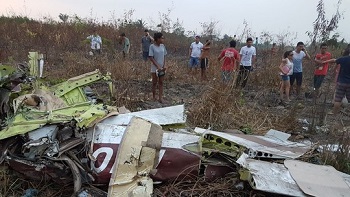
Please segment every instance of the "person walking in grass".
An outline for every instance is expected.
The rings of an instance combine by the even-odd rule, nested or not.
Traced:
[[[330,54],[327,50],[327,45],[326,43],[322,43],[320,47],[320,53],[317,53],[314,60],[316,64],[316,67],[314,73],[314,96],[317,97],[318,97],[320,93],[319,90],[324,79],[327,74],[328,70],[328,63],[323,64],[322,62],[327,60],[331,59],[331,52]]]
[[[224,60],[223,61],[223,63],[221,67],[222,75],[222,80],[225,85],[229,84],[229,82],[233,80],[233,74],[237,68],[237,67],[239,60],[239,54],[237,50],[235,49],[236,45],[236,41],[233,40],[229,42],[229,47],[223,50],[218,57],[218,61]]]
[[[311,59],[309,54],[308,53],[305,49],[304,44],[303,42],[298,42],[296,48],[293,52],[293,73],[290,77],[290,80],[291,90],[293,90],[293,85],[296,80],[296,93],[297,99],[301,99],[300,94],[303,76],[302,73],[303,69],[302,68],[302,60],[306,58],[310,60]]]
[[[154,36],[154,43],[150,45],[149,50],[149,59],[151,62],[151,64],[152,88],[153,99],[155,102],[156,98],[156,90],[157,84],[159,91],[158,100],[161,104],[163,101],[163,85],[164,77],[166,69],[165,57],[167,53],[166,49],[163,43],[164,43],[164,38],[162,33],[155,33]]]
[[[350,51],[348,50],[347,50],[342,54],[345,55],[337,59],[333,59],[327,60],[322,62],[322,64],[331,63],[335,63],[340,65],[340,67],[337,80],[336,91],[334,101],[334,106],[332,111],[327,114],[338,114],[341,108],[342,101],[345,96],[348,100],[350,97]]]
[[[144,31],[144,35],[141,40],[141,45],[142,57],[145,62],[148,60],[149,50],[150,45],[151,45],[154,40],[152,36],[149,33],[148,29],[145,29]]]
[[[200,57],[201,71],[201,79],[202,81],[207,80],[206,71],[208,67],[209,59],[210,46],[211,42],[210,40],[206,40],[206,42],[202,49]]]
[[[91,48],[90,54],[94,55],[99,54],[101,54],[102,38],[98,35],[96,30],[94,30],[93,34],[87,37],[88,38],[85,38],[90,40]]]
[[[291,101],[289,96],[290,86],[290,77],[293,73],[293,51],[289,50],[291,51],[286,51],[283,56],[283,58],[281,63],[279,66],[281,78],[280,95],[281,102],[285,101],[284,100],[284,92],[286,96],[286,100],[285,100],[287,103]]]
[[[239,54],[240,54],[240,63],[239,74],[237,79],[237,83],[238,87],[240,84],[243,89],[245,87],[248,80],[249,75],[251,70],[252,70],[252,66],[254,66],[256,62],[256,49],[253,45],[253,39],[249,37],[246,41],[246,46],[242,47]]]
[[[201,53],[202,47],[203,49],[203,45],[200,41],[200,36],[198,35],[195,36],[195,41],[192,43],[191,44],[189,50],[190,61],[189,62],[189,67],[191,71],[193,78],[199,65],[199,60]]]

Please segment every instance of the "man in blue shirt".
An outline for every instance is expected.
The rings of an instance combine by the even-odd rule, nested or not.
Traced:
[[[325,63],[335,63],[340,65],[340,68],[337,80],[336,92],[335,95],[333,111],[328,114],[335,114],[339,113],[341,106],[341,102],[345,95],[348,100],[350,99],[350,51],[349,49],[344,52],[344,56],[337,59],[332,59],[322,62]]]

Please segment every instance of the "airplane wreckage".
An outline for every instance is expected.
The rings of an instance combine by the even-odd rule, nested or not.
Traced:
[[[311,149],[311,145],[289,141],[290,135],[276,130],[270,130],[263,136],[228,133],[196,128],[192,132],[180,128],[185,127],[186,121],[184,105],[180,105],[155,109],[131,112],[122,107],[118,108],[100,103],[89,87],[93,82],[106,82],[112,96],[113,84],[109,74],[105,76],[98,70],[69,79],[62,83],[49,87],[45,86],[39,77],[39,53],[30,52],[28,66],[21,65],[16,69],[10,66],[0,66],[0,87],[1,91],[0,106],[1,123],[0,140],[0,163],[6,164],[14,170],[34,180],[51,180],[59,184],[73,183],[75,195],[87,193],[90,191],[82,189],[83,184],[108,185],[108,191],[103,191],[99,196],[152,196],[153,183],[178,179],[184,180],[189,175],[202,175],[209,181],[222,177],[232,171],[238,171],[242,180],[249,184],[253,189],[271,193],[289,196],[350,196],[350,175],[342,173],[329,166],[322,166],[296,160]],[[21,89],[21,83],[25,88]]]

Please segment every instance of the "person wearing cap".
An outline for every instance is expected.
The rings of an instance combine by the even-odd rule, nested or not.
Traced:
[[[146,62],[148,60],[149,54],[149,48],[152,43],[154,40],[153,38],[149,33],[148,29],[145,29],[144,31],[144,35],[141,40],[141,48],[143,60]]]
[[[198,35],[195,36],[195,41],[190,45],[189,54],[190,58],[189,67],[191,70],[192,74],[194,74],[194,72],[197,68],[199,65],[199,59],[201,55],[201,51],[203,47],[203,45],[200,41],[200,36]]]
[[[130,42],[128,38],[127,38],[125,33],[121,33],[123,34],[120,34],[121,43],[123,48],[122,51],[124,59],[129,53],[130,49]]]

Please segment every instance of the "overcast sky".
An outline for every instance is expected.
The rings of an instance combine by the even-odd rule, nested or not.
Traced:
[[[170,16],[173,21],[179,18],[186,30],[196,31],[199,34],[202,30],[200,23],[214,21],[219,21],[217,28],[222,35],[227,34],[231,36],[235,34],[241,35],[244,28],[243,21],[246,21],[253,33],[253,37],[260,36],[261,32],[266,31],[275,34],[282,34],[288,32],[296,35],[295,41],[303,41],[307,42],[308,38],[304,32],[312,30],[312,22],[317,18],[316,7],[318,0],[243,0],[239,1],[235,0],[176,0],[172,1],[162,0],[152,0],[148,1],[142,0],[47,0],[0,0],[0,13],[6,16],[10,16],[14,14],[36,18],[50,17],[57,20],[60,13],[71,15],[76,14],[83,18],[87,17],[105,21],[113,18],[113,14],[116,18],[121,18],[124,12],[132,9],[134,10],[133,19],[143,19],[149,25],[154,25],[159,23],[159,13],[167,13],[168,8],[172,9]],[[340,10],[343,14],[343,18],[340,22],[337,32],[348,42],[350,41],[350,33],[349,29],[350,19],[350,9],[344,9],[350,7],[350,0],[343,0]],[[335,13],[337,0],[324,0],[325,4],[327,17],[330,18]]]

